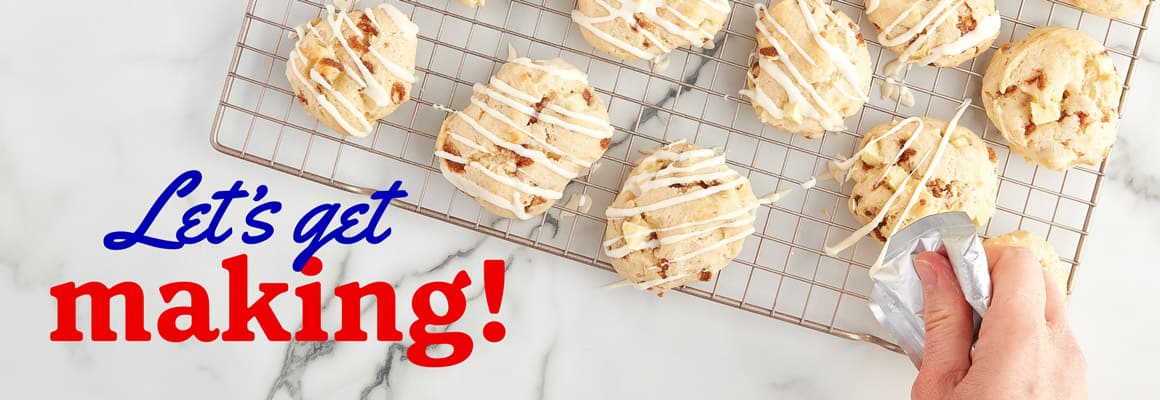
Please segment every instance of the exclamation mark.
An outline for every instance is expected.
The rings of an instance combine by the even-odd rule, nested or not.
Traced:
[[[484,286],[486,302],[490,313],[494,315],[498,314],[501,306],[504,291],[505,265],[503,260],[486,260],[484,263]],[[498,342],[504,338],[506,334],[506,327],[500,322],[496,321],[492,321],[485,324],[483,328],[483,337],[490,342]]]

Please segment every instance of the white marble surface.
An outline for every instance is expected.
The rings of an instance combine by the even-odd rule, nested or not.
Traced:
[[[380,280],[393,283],[405,299],[422,282],[448,278],[459,268],[478,267],[485,258],[504,258],[511,262],[502,318],[508,325],[509,338],[497,345],[477,339],[476,353],[464,364],[446,369],[421,369],[401,359],[404,344],[168,343],[50,343],[47,335],[55,326],[55,304],[47,288],[67,280],[137,281],[147,288],[178,280],[198,280],[216,295],[224,295],[224,275],[217,266],[222,258],[247,251],[253,261],[250,280],[303,281],[284,266],[298,248],[284,234],[257,248],[231,241],[216,247],[200,246],[175,253],[139,248],[114,254],[100,246],[104,233],[133,227],[161,187],[184,169],[199,168],[206,174],[205,188],[223,188],[237,179],[268,184],[289,210],[274,222],[285,231],[293,216],[320,202],[361,199],[224,156],[209,148],[207,136],[245,3],[237,0],[166,2],[134,0],[106,2],[60,2],[20,7],[24,16],[0,24],[0,37],[8,38],[0,64],[0,313],[5,320],[0,339],[10,347],[0,359],[0,397],[16,399],[86,399],[631,398],[807,398],[811,399],[906,398],[915,371],[904,357],[867,344],[851,342],[679,294],[660,299],[628,290],[598,290],[613,277],[607,273],[398,210],[387,214],[396,234],[379,246],[328,247],[320,256],[329,261],[323,283]],[[1160,143],[1151,120],[1160,79],[1160,35],[1150,35],[1135,74],[1121,134],[1090,232],[1071,304],[1074,326],[1089,359],[1092,398],[1143,398],[1154,393],[1154,378],[1160,375],[1152,332],[1160,329],[1155,290],[1160,274],[1149,251],[1160,239]],[[487,317],[476,302],[456,328],[477,333]],[[224,322],[224,304],[216,302],[214,322]],[[208,200],[208,192],[197,192],[189,203]],[[146,318],[161,312],[152,302]]]

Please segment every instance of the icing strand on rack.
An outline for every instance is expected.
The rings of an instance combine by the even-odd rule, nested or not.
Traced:
[[[776,62],[768,57],[758,57],[759,70],[771,77],[785,91],[788,98],[788,110],[802,107],[805,116],[820,122],[825,130],[844,130],[845,126],[842,116],[827,103],[809,81],[805,79],[782,44],[767,28],[767,23],[780,33],[805,61],[811,65],[815,65],[814,61],[777,21],[764,5],[758,3],[754,8],[758,18],[756,25],[757,30],[770,44],[778,54]],[[814,41],[823,50],[847,83],[854,90],[848,91],[838,84],[839,93],[854,100],[865,101],[865,95],[861,94],[861,81],[848,54],[828,41],[823,37],[809,8],[802,0],[794,0],[798,6]],[[768,113],[779,120],[785,117],[784,113],[759,86],[755,85],[753,90],[742,90],[741,94],[751,98]],[[828,5],[818,3],[813,6],[822,10],[827,22],[837,21],[837,15],[828,9]],[[847,26],[837,22],[844,35],[857,35]]]
[[[603,16],[588,16],[578,10],[572,11],[572,18],[581,28],[614,46],[639,58],[652,61],[657,64],[661,64],[666,54],[672,50],[652,32],[641,25],[637,18],[641,18],[662,28],[666,31],[682,38],[697,47],[710,48],[714,47],[713,35],[700,28],[700,23],[686,16],[676,9],[660,1],[654,0],[614,0],[619,4],[615,8],[606,0],[592,0],[607,13]],[[661,55],[654,55],[646,49],[619,39],[596,25],[620,20],[631,25],[634,30],[641,33],[647,41],[660,50]],[[728,0],[697,0],[722,13],[727,13],[731,10]],[[681,26],[659,16],[657,11],[663,9],[688,27]]]
[[[979,21],[973,30],[962,35],[954,41],[935,47],[924,58],[914,59],[915,53],[930,40],[936,29],[952,16],[957,14],[957,9],[967,0],[941,0],[916,25],[892,38],[890,34],[909,16],[925,3],[915,2],[892,22],[880,30],[878,40],[884,46],[890,47],[910,43],[897,59],[887,64],[884,71],[887,78],[882,87],[882,97],[896,100],[908,107],[913,106],[914,102],[913,95],[901,80],[905,67],[911,64],[924,65],[932,63],[945,56],[962,53],[980,44],[998,33],[1001,27],[1001,16],[997,11]],[[867,14],[874,12],[877,8],[877,1],[867,1]]]
[[[916,182],[916,186],[890,232],[896,232],[907,218],[923,192],[919,189],[925,186],[939,166],[946,148],[962,117],[972,102],[968,99],[961,104],[956,113],[940,136],[939,142],[935,149],[924,155],[916,165],[921,166],[926,163],[926,170]],[[914,174],[922,168],[915,168],[894,192],[871,221],[837,244],[824,246],[824,251],[830,255],[835,255],[849,247],[868,234],[886,219],[886,214],[914,180]],[[911,148],[913,141],[917,140],[924,131],[924,124],[921,118],[913,117],[899,122],[884,134],[868,142],[865,146],[846,161],[838,164],[838,167],[847,172],[846,180],[849,176],[849,171],[864,152],[876,145],[880,141],[899,133],[905,127],[912,124],[917,124],[913,132],[903,145],[902,149]],[[891,241],[888,235],[886,242],[872,267],[872,271],[880,267],[886,249]],[[896,164],[905,150],[897,152],[891,165]],[[889,172],[888,168],[883,175]]]
[[[488,104],[483,99],[490,98],[511,109],[542,122],[550,124],[572,133],[598,138],[610,138],[614,129],[605,121],[587,114],[570,110],[556,104],[546,104],[539,110],[525,104],[537,103],[543,100],[517,88],[494,76],[487,85],[476,83],[471,103],[483,112],[479,119],[460,111],[455,111],[440,105],[434,108],[453,113],[452,117],[461,120],[476,134],[499,148],[510,151],[520,157],[526,158],[567,180],[577,177],[589,164],[550,144],[547,140],[536,135],[524,124],[518,123],[506,114]],[[555,201],[564,197],[562,192],[536,186],[491,170],[481,163],[437,149],[436,157],[474,169],[496,182],[513,190],[513,199],[505,199],[458,175],[444,170],[444,176],[466,193],[478,199],[509,211],[519,219],[529,218],[523,201],[537,197]],[[516,57],[513,50],[509,61],[541,72],[548,77],[587,83],[587,76],[560,60],[538,61]],[[445,133],[449,140],[485,154],[493,151],[458,132],[449,131]],[[482,117],[490,117],[518,133],[514,135],[501,134],[488,129],[482,122]],[[510,136],[530,140],[539,146],[531,146],[506,139]]]

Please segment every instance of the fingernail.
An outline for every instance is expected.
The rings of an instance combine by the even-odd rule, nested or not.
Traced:
[[[924,259],[915,259],[914,264],[915,270],[925,288],[932,288],[938,285],[938,274],[935,272],[932,264]]]

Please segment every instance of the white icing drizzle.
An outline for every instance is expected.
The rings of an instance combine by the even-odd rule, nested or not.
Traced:
[[[712,39],[713,35],[700,28],[701,24],[661,1],[655,0],[611,0],[617,2],[618,6],[612,6],[608,0],[592,0],[607,13],[603,16],[588,16],[578,10],[572,11],[572,19],[583,29],[615,47],[642,59],[654,61],[654,68],[663,68],[664,56],[672,50],[652,32],[641,27],[636,20],[638,16],[689,42],[694,46],[711,49],[714,45]],[[660,50],[661,55],[654,55],[646,49],[619,39],[595,25],[618,20],[628,23],[644,36],[647,41]],[[727,13],[731,10],[728,0],[694,0],[699,1],[720,12]],[[656,12],[662,8],[686,26],[661,18]]]
[[[845,126],[843,117],[824,100],[813,85],[803,77],[800,70],[794,65],[791,55],[767,28],[767,24],[780,33],[806,62],[811,65],[817,65],[814,61],[777,21],[763,4],[757,4],[754,8],[758,18],[756,25],[757,30],[774,48],[779,53],[775,62],[768,57],[758,57],[758,63],[761,71],[771,77],[786,93],[789,103],[803,107],[804,116],[818,121],[825,130],[844,130]],[[854,100],[865,101],[866,97],[861,91],[861,81],[851,59],[845,51],[831,43],[823,37],[812,13],[804,2],[810,0],[793,0],[797,4],[816,44],[823,50],[842,76],[849,89],[840,85],[836,86],[840,94]],[[741,94],[750,98],[774,118],[784,119],[784,111],[756,84],[754,90],[742,90]],[[817,3],[813,5],[827,18],[827,22],[836,21],[839,17],[831,11],[828,5]],[[846,25],[838,22],[843,35],[853,36],[857,34]]]
[[[462,112],[456,111],[454,116],[458,117],[466,123],[477,133],[486,138],[498,147],[511,151],[522,157],[529,158],[538,163],[543,163],[547,168],[565,178],[571,179],[577,176],[575,172],[561,167],[554,161],[541,151],[524,147],[516,143],[501,138],[491,131],[482,126],[479,122]],[[455,134],[453,131],[449,134]]]
[[[902,64],[928,65],[945,56],[959,54],[979,45],[999,32],[1001,25],[1001,16],[997,11],[979,21],[973,30],[962,35],[954,41],[932,48],[925,57],[914,59],[915,53],[930,40],[937,27],[942,25],[948,18],[957,14],[957,8],[967,0],[942,0],[914,26],[892,38],[890,34],[909,16],[916,11],[924,2],[915,2],[892,22],[881,29],[878,39],[882,45],[890,47],[910,43],[897,59],[888,64],[884,72],[888,77],[882,87],[882,97],[897,100],[904,106],[909,107],[914,105],[913,95],[901,80]],[[867,14],[874,12],[879,4],[877,0],[867,0]]]
[[[478,84],[473,86],[477,93],[481,93],[529,116],[537,116],[540,121],[546,122],[577,133],[599,139],[610,138],[615,130],[610,125],[606,124],[599,128],[595,128],[574,124],[563,120],[554,116],[540,112],[539,114],[530,106],[522,104],[506,96],[486,85]],[[499,80],[493,79],[491,84],[498,90],[500,87],[493,84]],[[532,99],[533,103],[541,99]],[[603,121],[597,119],[596,121],[603,123]]]
[[[925,186],[940,164],[943,155],[952,135],[958,126],[959,122],[971,103],[969,98],[961,104],[956,113],[940,136],[938,144],[934,150],[925,154],[917,165],[921,166],[929,160],[926,170],[915,184],[916,186],[890,232],[896,232],[904,222],[923,192],[919,190]],[[871,221],[837,244],[825,246],[824,251],[830,255],[835,255],[852,245],[875,229],[885,218],[887,213],[913,180],[914,173],[921,168],[916,168],[894,192]],[[918,139],[923,132],[924,124],[921,118],[913,117],[899,122],[885,133],[869,142],[849,159],[837,165],[843,170],[849,171],[864,152],[881,141],[900,132],[906,126],[917,123],[913,134],[907,139],[891,164],[896,164],[906,148],[910,148],[913,141]],[[887,237],[886,242],[872,267],[871,272],[879,268],[891,238]],[[889,169],[885,169],[882,177],[889,173]]]
[[[568,201],[563,207],[566,210],[581,213],[587,213],[591,208],[592,200],[588,195],[582,194],[573,194]],[[563,216],[573,216],[574,214],[570,212],[560,214]]]
[[[808,190],[814,187],[815,187],[818,182],[818,178],[816,177],[811,177],[810,179],[805,182],[799,185],[803,190]]]

